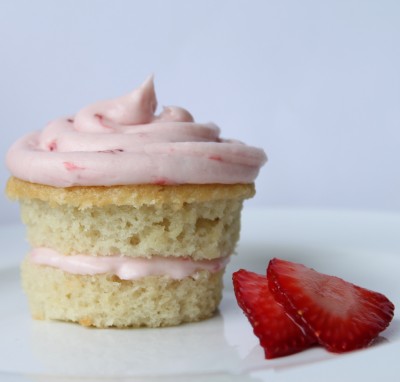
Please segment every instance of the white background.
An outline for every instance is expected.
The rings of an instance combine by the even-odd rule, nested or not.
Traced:
[[[155,73],[156,89],[160,105],[179,105],[189,109],[198,121],[213,121],[221,127],[224,137],[236,138],[265,149],[270,159],[257,180],[258,195],[247,204],[252,207],[279,206],[400,210],[400,0],[277,1],[257,0],[145,1],[42,1],[0,0],[0,154],[2,158],[13,141],[25,133],[40,129],[51,119],[73,113],[91,102],[124,94],[136,87],[151,73]],[[18,207],[0,195],[0,222],[18,221]],[[0,184],[3,189],[9,175],[3,160],[0,167]]]

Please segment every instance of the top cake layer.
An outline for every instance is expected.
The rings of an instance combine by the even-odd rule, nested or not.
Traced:
[[[58,119],[50,123],[41,131],[24,136],[11,147],[7,155],[7,165],[13,176],[29,182],[59,187],[86,186],[103,186],[141,184],[157,184],[161,185],[184,184],[218,184],[252,183],[257,176],[260,168],[268,159],[262,149],[248,146],[238,141],[221,139],[219,127],[212,123],[202,124],[194,122],[193,118],[189,112],[179,107],[165,107],[159,115],[155,115],[157,103],[152,76],[137,89],[125,96],[112,100],[98,102],[83,109],[73,117]]]

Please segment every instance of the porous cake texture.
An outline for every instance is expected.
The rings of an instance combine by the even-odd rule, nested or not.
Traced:
[[[122,280],[112,274],[86,275],[76,275],[68,273],[56,268],[32,264],[26,259],[22,265],[22,273],[23,287],[29,298],[29,304],[33,318],[42,320],[47,319],[60,320],[76,322],[84,326],[107,327],[159,327],[176,325],[187,322],[195,322],[212,316],[221,300],[222,280],[223,271],[213,273],[202,271],[181,280],[174,280],[166,276],[150,276],[135,280]]]
[[[31,183],[11,177],[7,186],[7,192],[10,197],[20,201],[22,218],[27,227],[29,241],[32,247],[47,247],[67,256],[82,254],[96,257],[116,255],[151,258],[156,256],[189,258],[193,260],[213,260],[231,255],[239,238],[240,216],[243,200],[254,195],[254,185],[194,185],[172,186],[149,185],[145,186],[85,187],[59,188]],[[221,299],[223,270],[216,272],[200,270],[187,277],[177,280],[167,276],[149,276],[133,280],[123,280],[112,274],[81,275],[69,273],[51,266],[34,264],[27,257],[22,266],[23,288],[28,296],[32,317],[39,319],[52,319],[77,322],[85,326],[108,327],[167,326],[209,318],[216,310]]]
[[[193,260],[214,259],[232,254],[239,237],[240,223],[240,214],[244,198],[251,196],[254,192],[253,185],[237,185],[230,195],[225,185],[214,185],[203,189],[202,201],[195,201],[190,199],[196,191],[186,195],[189,189],[195,190],[198,186],[153,186],[152,193],[155,197],[150,200],[138,196],[139,202],[128,205],[104,204],[99,206],[92,202],[91,206],[50,203],[52,187],[47,187],[47,197],[30,199],[28,193],[18,192],[15,179],[10,182],[9,193],[20,200],[22,219],[27,227],[29,240],[33,247],[49,247],[67,255],[79,253],[104,256],[120,254],[135,257],[167,256],[182,257],[190,256]],[[36,197],[35,187],[44,188],[34,184],[27,185],[22,180],[17,183],[29,188]],[[69,196],[77,203],[78,195],[75,199],[72,194],[82,192],[80,187],[69,190]],[[92,190],[99,199],[102,188]],[[172,200],[164,201],[166,191]],[[148,188],[135,192],[148,192]],[[123,193],[124,186],[120,186],[119,190]],[[57,194],[58,189],[52,189]]]

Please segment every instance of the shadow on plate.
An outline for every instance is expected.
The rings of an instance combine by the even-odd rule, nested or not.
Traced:
[[[32,322],[32,352],[42,366],[43,375],[25,376],[36,382],[87,382],[98,381],[102,382],[115,381],[163,382],[172,381],[183,382],[212,381],[219,382],[232,381],[255,382],[260,380],[240,374],[242,361],[234,347],[230,346],[225,339],[222,314],[218,314],[212,318],[201,322],[160,329],[88,329],[78,325],[59,322]]]

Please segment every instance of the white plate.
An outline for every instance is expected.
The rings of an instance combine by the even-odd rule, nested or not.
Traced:
[[[84,328],[74,324],[33,321],[29,316],[25,300],[20,287],[18,265],[27,249],[22,226],[0,226],[0,238],[4,249],[0,257],[0,381],[111,381],[236,381],[288,381],[333,380],[394,381],[400,374],[400,323],[398,311],[389,328],[382,334],[377,344],[367,349],[342,355],[331,354],[321,348],[313,348],[298,354],[273,360],[266,360],[247,320],[237,306],[233,294],[230,279],[232,272],[242,267],[264,274],[269,258],[279,257],[304,263],[323,272],[337,275],[365,287],[385,293],[398,307],[400,303],[400,214],[342,211],[276,210],[258,211],[246,210],[243,215],[242,241],[226,272],[226,287],[219,313],[213,318],[203,322],[162,329],[118,329],[101,330]]]

